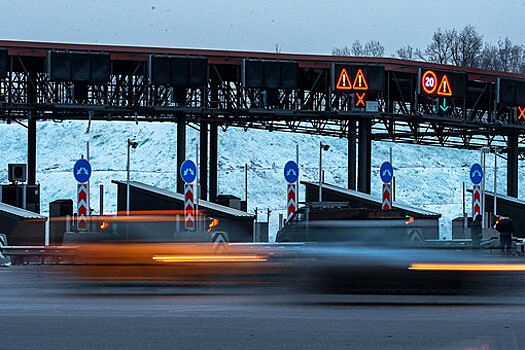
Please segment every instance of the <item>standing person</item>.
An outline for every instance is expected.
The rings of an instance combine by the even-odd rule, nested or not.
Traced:
[[[475,217],[473,222],[471,226],[471,235],[472,243],[474,248],[479,248],[482,238],[482,216],[478,214]]]
[[[502,216],[496,223],[496,230],[499,232],[500,244],[501,249],[504,251],[510,252],[511,249],[512,235],[514,231],[514,225],[512,220],[507,216]]]

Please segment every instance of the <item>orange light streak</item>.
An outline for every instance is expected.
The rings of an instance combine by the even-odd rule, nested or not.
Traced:
[[[415,263],[417,264],[412,264],[409,268],[409,270],[430,271],[525,271],[525,264],[441,264],[437,263],[433,264],[419,264]]]
[[[267,256],[255,255],[193,255],[195,256],[187,255],[183,255],[179,256],[154,256],[151,258],[155,261],[169,263],[177,263],[200,262],[260,262],[267,261]]]

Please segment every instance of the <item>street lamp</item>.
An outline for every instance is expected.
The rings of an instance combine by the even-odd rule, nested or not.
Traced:
[[[330,147],[329,145],[323,144],[321,141],[320,144],[320,149],[319,168],[319,202],[322,202],[322,151],[328,151]]]
[[[490,152],[490,148],[488,147],[482,147],[481,150],[481,165],[483,173],[483,176],[481,186],[481,209],[482,223],[482,227],[485,228],[486,221],[485,218],[485,188],[486,166],[486,154]]]
[[[131,148],[136,149],[138,145],[138,142],[129,140],[128,138],[127,143],[127,178],[126,199],[126,214],[129,215],[130,207],[130,158]]]

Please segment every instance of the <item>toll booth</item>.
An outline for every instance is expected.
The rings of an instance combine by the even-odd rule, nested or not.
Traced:
[[[525,201],[517,198],[504,195],[498,193],[496,196],[496,213],[494,213],[494,192],[485,191],[485,212],[489,214],[487,215],[488,221],[486,226],[490,226],[494,225],[494,221],[500,216],[508,216],[513,220],[515,229],[515,236],[522,238],[525,238],[525,214]],[[468,188],[467,192],[472,192],[472,190]],[[469,209],[471,206],[467,206]]]
[[[322,196],[323,202],[332,202],[347,203],[350,208],[363,208],[373,210],[381,210],[382,206],[382,200],[365,193],[336,186],[330,184],[322,183]],[[441,214],[428,211],[397,202],[393,202],[392,209],[403,216],[412,217],[416,220],[425,220],[425,225],[427,228],[424,233],[424,239],[439,239],[439,221]],[[301,181],[301,184],[306,186],[306,202],[318,202],[319,198],[319,184],[313,182]]]
[[[199,210],[202,210],[208,217],[212,217],[219,220],[216,230],[228,232],[230,242],[252,242],[254,238],[254,226],[255,216],[244,211],[199,199]],[[130,184],[130,211],[143,211],[178,210],[182,211],[184,208],[184,195],[139,182],[132,181]],[[126,189],[127,183],[124,181],[112,180],[117,186],[117,209],[120,213],[126,211]]]
[[[4,203],[0,203],[0,233],[6,233],[8,245],[44,245],[45,241],[45,231],[46,217],[31,211],[23,209]]]

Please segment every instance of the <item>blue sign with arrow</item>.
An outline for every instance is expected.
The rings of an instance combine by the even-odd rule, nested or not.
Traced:
[[[197,173],[197,169],[195,163],[191,160],[185,160],[182,164],[180,169],[180,173],[182,178],[185,183],[193,183],[196,177]]]
[[[80,183],[87,183],[90,178],[92,171],[92,169],[90,163],[85,159],[79,159],[74,165],[73,169],[73,173],[76,180]]]
[[[381,166],[380,170],[380,174],[381,180],[385,183],[389,183],[392,181],[393,175],[393,171],[394,171],[391,163],[389,162],[384,162]]]
[[[480,164],[477,163],[473,165],[470,170],[470,178],[474,185],[479,185],[483,180],[483,170]]]
[[[299,169],[297,163],[294,161],[289,161],[285,164],[284,171],[284,176],[287,182],[290,183],[294,183],[298,180],[299,174]]]

